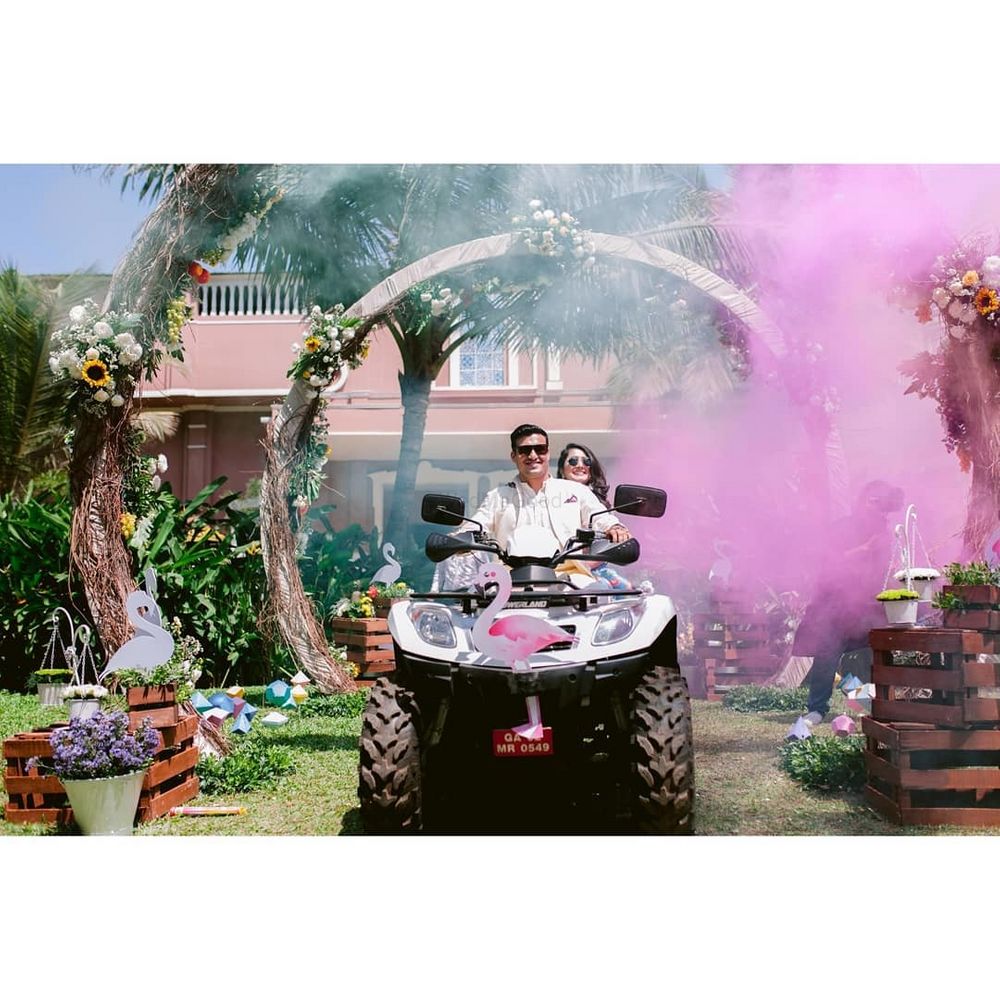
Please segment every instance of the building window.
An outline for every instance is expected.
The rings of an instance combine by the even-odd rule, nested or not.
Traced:
[[[462,344],[458,351],[459,359],[459,385],[463,387],[502,386],[506,384],[505,375],[505,351],[502,342],[486,338],[473,340]]]

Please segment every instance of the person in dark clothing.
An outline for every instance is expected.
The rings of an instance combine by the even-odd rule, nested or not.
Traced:
[[[791,655],[813,656],[813,664],[808,675],[809,695],[806,722],[812,725],[820,723],[829,710],[834,678],[842,656],[851,650],[868,648],[868,631],[884,623],[875,596],[881,588],[892,554],[893,536],[887,515],[903,507],[902,490],[877,479],[863,486],[851,515],[832,523],[826,557],[821,564],[821,579],[795,636]]]

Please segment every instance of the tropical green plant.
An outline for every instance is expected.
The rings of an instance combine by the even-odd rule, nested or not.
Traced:
[[[966,564],[955,562],[948,564],[944,569],[951,585],[956,586],[995,586],[1000,585],[1000,567],[992,566],[985,562],[974,562]]]
[[[22,495],[10,494],[0,495],[0,685],[22,690],[29,673],[40,663],[51,627],[52,613],[60,606],[72,609],[75,618],[87,619],[85,610],[75,603],[69,587],[69,543],[71,512],[65,473],[49,473],[29,483]]]
[[[743,713],[772,712],[803,712],[807,709],[808,692],[804,687],[786,688],[748,684],[734,687],[723,696],[723,707],[733,711]]]
[[[866,739],[863,735],[849,735],[844,737],[826,737],[812,736],[802,740],[793,740],[783,743],[779,749],[781,766],[794,779],[810,789],[826,791],[861,789],[866,779],[864,752]]]
[[[940,591],[932,598],[932,607],[944,610],[965,610],[968,604],[958,595],[950,592]]]
[[[274,783],[280,777],[295,770],[293,756],[287,748],[274,744],[262,735],[252,733],[240,738],[230,753],[220,757],[208,754],[203,754],[196,767],[202,794],[209,795],[245,792]]]

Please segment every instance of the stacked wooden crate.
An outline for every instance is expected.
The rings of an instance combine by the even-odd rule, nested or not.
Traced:
[[[1000,629],[950,627],[946,628],[884,628],[869,633],[873,656],[872,680],[876,688],[870,717],[861,721],[866,740],[867,800],[886,817],[902,825],[1000,826]],[[977,602],[968,598],[968,618],[945,612],[947,624],[992,625],[1000,623],[1000,588],[945,588],[952,591],[976,591]]]
[[[750,599],[740,592],[722,591],[712,597],[709,612],[694,614],[694,653],[704,675],[708,700],[721,700],[725,693],[736,686],[746,684],[762,684],[775,673],[779,665],[779,658],[773,647],[774,623],[770,615],[753,611]]]
[[[199,718],[194,713],[186,715],[176,701],[176,688],[172,685],[128,689],[129,719],[130,730],[138,728],[144,718],[149,717],[160,738],[160,745],[144,779],[137,812],[137,822],[147,822],[165,815],[171,807],[189,801],[198,794],[199,784],[195,769],[200,755],[194,743]],[[56,726],[15,735],[2,743],[5,763],[4,783],[8,797],[4,818],[11,823],[47,822],[68,825],[73,818],[64,787],[58,777],[48,771],[27,767],[28,760],[35,756],[42,765],[51,765],[52,757],[49,736]]]

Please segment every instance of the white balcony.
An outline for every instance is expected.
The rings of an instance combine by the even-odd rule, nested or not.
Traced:
[[[197,288],[197,319],[213,319],[234,318],[250,316],[299,319],[304,315],[299,286],[291,283],[277,288],[266,288],[263,278],[257,275],[214,273],[209,282]]]

